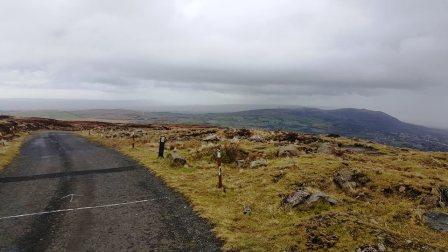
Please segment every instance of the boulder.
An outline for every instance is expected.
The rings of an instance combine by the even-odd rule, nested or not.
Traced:
[[[333,179],[337,186],[343,189],[348,189],[352,190],[358,187],[359,187],[363,186],[369,182],[370,182],[370,180],[365,173],[355,170],[347,168],[340,170],[335,173]]]
[[[301,153],[302,152],[298,150],[297,146],[293,145],[294,144],[290,144],[285,146],[280,146],[278,150],[277,155],[279,157],[288,157],[299,156]]]
[[[445,233],[448,233],[448,215],[447,213],[432,211],[428,212],[423,215],[424,219],[429,227],[437,231]]]
[[[254,169],[256,168],[263,167],[268,165],[267,161],[264,159],[257,159],[259,160],[255,160],[250,163],[250,168]]]
[[[178,167],[182,167],[183,166],[187,163],[186,159],[179,154],[175,151],[174,151],[169,154],[168,153],[168,157],[172,166]]]
[[[333,205],[337,204],[337,200],[320,191],[319,190],[305,187],[301,188],[300,188],[296,191],[285,198],[283,200],[283,205],[286,205],[290,207],[297,207],[303,205],[308,206],[312,205],[317,202],[321,201],[326,202],[332,205]]]

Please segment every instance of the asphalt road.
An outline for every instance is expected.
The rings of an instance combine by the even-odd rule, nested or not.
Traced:
[[[162,181],[132,160],[110,149],[96,145],[81,137],[68,132],[44,132],[32,136],[24,145],[19,156],[0,174],[0,251],[114,251],[193,250],[212,251],[219,250],[221,243],[211,232],[211,226],[203,219],[196,215],[183,197],[166,186]]]

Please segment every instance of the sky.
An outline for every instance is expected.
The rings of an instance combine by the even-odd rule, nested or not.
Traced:
[[[255,104],[272,105],[293,105],[332,108],[353,107],[384,111],[405,121],[436,127],[448,128],[448,0],[343,0],[159,0],[95,0],[1,0],[0,5],[0,98],[23,98],[113,100],[148,100],[156,104],[177,105]]]

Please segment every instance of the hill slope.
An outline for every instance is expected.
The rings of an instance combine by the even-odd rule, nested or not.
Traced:
[[[401,147],[409,147],[424,150],[431,150],[448,151],[448,131],[444,130],[428,128],[403,122],[393,117],[382,112],[373,111],[361,109],[348,109],[326,110],[307,108],[300,109],[270,109],[246,111],[233,113],[211,114],[207,114],[195,116],[195,121],[220,125],[238,127],[253,127],[264,128],[272,130],[288,130],[321,134],[333,133],[351,137],[356,137],[368,139],[382,143],[388,144]]]

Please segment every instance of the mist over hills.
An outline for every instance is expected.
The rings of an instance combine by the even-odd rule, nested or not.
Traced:
[[[127,109],[98,109],[61,111],[57,110],[11,111],[4,111],[0,113],[18,116],[34,116],[68,120],[98,120],[116,122],[151,123],[182,123],[209,124],[230,127],[265,128],[263,129],[295,131],[318,134],[327,134],[331,133],[351,137],[363,138],[390,145],[401,147],[406,147],[430,151],[448,151],[448,130],[430,128],[403,122],[383,112],[352,108],[328,110],[302,107],[298,108],[256,109],[233,112],[209,113],[157,112],[140,111]]]
[[[98,100],[68,99],[44,99],[12,98],[10,99],[0,99],[0,111],[12,111],[15,113],[29,113],[27,112],[39,113],[42,111],[62,111],[85,110],[95,110],[99,109],[108,110],[126,110],[156,112],[164,111],[188,113],[204,113],[233,112],[246,110],[265,109],[274,107],[281,108],[299,108],[300,106],[274,105],[240,104],[210,105],[176,105],[159,103],[148,100]]]

